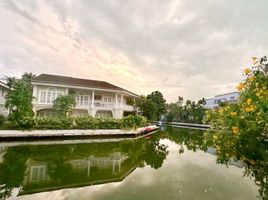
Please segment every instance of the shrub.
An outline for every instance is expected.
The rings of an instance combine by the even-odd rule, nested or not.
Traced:
[[[17,124],[14,124],[15,126],[20,128],[21,129],[30,129],[34,127],[35,125],[35,121],[32,117],[26,116],[27,117],[23,117],[17,120]]]
[[[260,195],[268,198],[268,179],[267,162],[268,154],[267,150],[268,132],[268,70],[267,58],[265,57],[259,59],[253,58],[254,61],[252,69],[244,69],[245,79],[237,88],[240,93],[240,98],[237,104],[224,105],[217,110],[208,111],[206,117],[206,121],[210,123],[212,128],[218,131],[209,131],[206,135],[206,139],[208,143],[213,145],[217,152],[217,160],[221,163],[227,163],[232,158],[242,160],[246,165],[246,174],[253,174],[256,182],[260,187]]]
[[[74,118],[70,117],[60,117],[56,116],[52,117],[36,117],[38,118],[25,117],[19,120],[17,124],[12,123],[12,128],[29,129],[33,128],[34,129],[73,129],[71,128],[80,129],[135,129],[139,127],[143,127],[146,126],[147,122],[146,118],[138,115],[136,116],[130,116],[121,119],[107,118],[94,118],[90,116],[84,117],[78,117]]]
[[[97,123],[96,119],[90,116],[86,117],[76,117],[75,120],[75,128],[80,129],[96,129],[97,127]]]
[[[39,118],[35,118],[35,128],[38,129],[69,129],[73,127],[74,119],[70,117],[64,118],[66,117],[37,117]]]
[[[6,117],[4,115],[0,114],[0,126],[3,125],[6,120]]]
[[[130,115],[126,117],[124,117],[121,121],[121,128],[124,129],[137,129],[135,128],[146,126],[147,122],[146,118],[142,116],[138,115],[132,116],[134,115]]]

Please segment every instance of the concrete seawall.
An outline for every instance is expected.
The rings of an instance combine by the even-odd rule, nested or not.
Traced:
[[[156,121],[155,124],[160,126],[162,125],[166,125],[179,128],[187,128],[194,129],[205,130],[210,129],[211,126],[210,125],[200,124],[191,123],[175,122],[168,122],[160,121]]]
[[[150,133],[150,132],[158,130],[158,127],[154,125],[151,126],[143,127],[136,130],[131,130],[111,129],[107,129],[85,130],[75,129],[69,130],[34,130],[30,131],[10,130],[1,130],[0,133],[0,141],[5,140],[10,140],[29,139],[33,139],[66,138],[79,138],[83,137],[88,138],[93,137],[91,138],[110,137],[137,137],[144,134]]]

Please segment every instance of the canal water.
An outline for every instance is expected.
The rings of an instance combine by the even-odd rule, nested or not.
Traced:
[[[233,163],[228,167],[216,163],[216,157],[213,152],[203,146],[203,132],[198,130],[180,129],[168,129],[159,132],[150,137],[127,140],[102,140],[86,143],[72,142],[56,144],[57,142],[46,144],[30,144],[0,143],[0,199],[29,199],[34,200],[45,199],[49,200],[53,199],[122,200],[139,200],[148,199],[161,200],[165,199],[170,200],[174,199],[181,200],[251,200],[258,199],[258,188],[252,179],[243,176],[243,168],[241,163]]]

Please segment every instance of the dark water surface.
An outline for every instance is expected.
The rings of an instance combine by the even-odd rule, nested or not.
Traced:
[[[19,145],[15,146],[11,143],[0,143],[0,199],[30,199],[34,200],[45,199],[76,199],[101,200],[105,199],[114,200],[126,200],[161,199],[196,200],[254,200],[258,194],[258,189],[253,180],[247,177],[243,177],[243,170],[240,163],[234,163],[228,167],[216,163],[216,157],[211,149],[203,148],[203,131],[180,129],[170,129],[161,131],[149,138],[145,138],[119,141],[100,141],[92,143],[84,143],[39,145]]]

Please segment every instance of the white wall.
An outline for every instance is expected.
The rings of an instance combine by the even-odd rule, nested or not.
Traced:
[[[215,96],[214,98],[206,99],[206,105],[204,105],[205,108],[212,109],[218,107],[220,102],[234,102],[238,101],[239,97],[239,93],[237,92],[233,92],[235,93],[231,93],[220,95]]]
[[[0,85],[0,114],[7,116],[8,115],[8,111],[5,107],[5,105],[4,107],[6,101],[5,98],[6,94],[7,96],[8,89]]]

